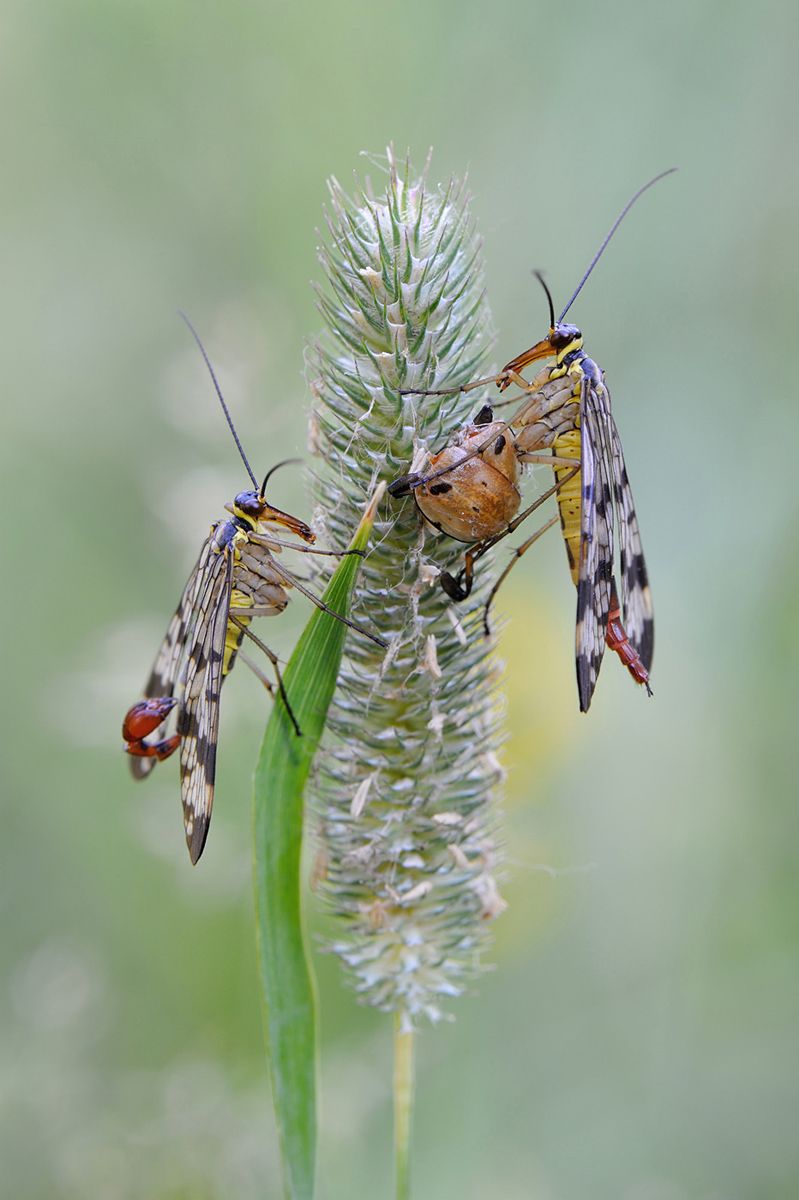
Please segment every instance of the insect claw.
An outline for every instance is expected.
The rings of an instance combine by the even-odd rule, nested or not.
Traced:
[[[440,576],[441,587],[448,596],[457,602],[462,601],[467,598],[472,588],[463,586],[462,577],[462,572],[457,578],[448,572],[442,572]]]

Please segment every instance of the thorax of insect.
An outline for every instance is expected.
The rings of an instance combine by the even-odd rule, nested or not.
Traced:
[[[254,616],[274,616],[282,612],[288,604],[287,590],[292,587],[291,578],[274,562],[274,555],[281,553],[281,543],[274,531],[275,527],[288,529],[307,544],[315,543],[315,536],[306,523],[269,505],[263,496],[252,490],[237,494],[232,503],[225,506],[232,516],[214,523],[211,532],[211,550],[215,555],[231,552],[233,558],[230,601],[230,617],[227,623],[223,668],[223,675],[227,675],[233,666],[246,629]],[[273,531],[269,537],[270,525]]]
[[[605,388],[603,370],[585,353],[582,331],[574,325],[557,322],[551,327],[548,337],[514,360],[505,369],[515,373],[539,357],[554,356],[554,362],[542,369],[530,385],[533,397],[517,417],[519,432],[513,444],[522,462],[547,447],[551,451],[557,488],[558,513],[572,581],[578,583],[581,534],[582,472],[554,464],[554,460],[579,462],[582,454],[582,419],[581,402],[585,381],[595,390],[601,389],[609,412],[611,399]],[[557,379],[570,386],[569,397],[556,411],[556,417],[540,413],[539,389],[553,384]]]

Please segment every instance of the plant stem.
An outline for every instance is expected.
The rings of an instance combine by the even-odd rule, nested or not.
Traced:
[[[414,1091],[414,1032],[403,1025],[401,1014],[397,1013],[395,1017],[394,1060],[394,1129],[395,1151],[395,1200],[410,1200],[410,1149]]]

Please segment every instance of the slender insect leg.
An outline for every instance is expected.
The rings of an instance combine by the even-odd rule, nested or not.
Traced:
[[[447,572],[442,572],[440,578],[442,588],[449,597],[456,601],[462,601],[470,595],[473,586],[474,566],[475,559],[480,556],[480,548],[486,544],[481,542],[477,547],[472,547],[464,555],[464,566],[456,577]]]
[[[494,585],[487,599],[484,610],[483,621],[485,636],[490,636],[489,611],[492,603],[500,587],[518,561],[531,546],[552,527],[559,522],[559,515],[556,514],[533,534],[523,543],[513,551],[513,555]]]
[[[497,378],[498,387],[503,391],[512,384],[529,393],[538,387],[536,379],[530,384],[518,371],[505,367]],[[547,379],[548,377],[548,368],[547,370]]]
[[[483,546],[475,554],[475,559],[479,558],[500,541],[513,532],[547,500],[558,493],[562,487],[580,471],[580,461],[568,460],[573,464],[571,470],[538,497],[509,523],[506,530]],[[484,629],[489,636],[488,611],[501,583],[517,559],[513,558],[509,567],[505,569],[489,595],[484,612]],[[548,522],[524,544],[519,558],[534,541],[559,520],[559,513]]]
[[[519,372],[514,369],[506,367],[494,376],[482,378],[460,386],[447,389],[399,389],[399,395],[438,395],[445,396],[460,393],[467,393],[480,387],[495,384],[502,390],[513,384],[528,392],[534,386],[522,377]]]
[[[274,668],[279,693],[283,701],[297,736],[302,736],[302,732],[295,716],[287,695],[280,670],[277,655],[256,635],[245,625],[234,616],[229,616],[230,620],[241,629],[245,636],[249,638],[268,658]]]
[[[326,603],[307,588],[291,573],[275,561],[274,566],[278,574],[291,586],[295,587],[299,592],[307,597],[316,607],[330,615],[348,627],[361,634],[382,648],[386,648],[387,644],[383,639],[371,633],[361,626],[329,607]]]
[[[447,573],[442,573],[441,582],[443,590],[455,600],[465,599],[471,591],[473,580],[474,565],[484,555],[506,537],[511,534],[534,512],[565,485],[580,469],[580,463],[573,460],[566,460],[572,468],[564,478],[554,484],[537,498],[510,522],[502,533],[493,538],[486,539],[466,552],[464,566],[458,576],[454,577]]]
[[[550,367],[543,367],[532,381],[528,382],[517,372],[509,373],[510,377],[507,386],[514,382],[527,398],[543,389],[546,384],[552,382]],[[500,400],[493,401],[491,406],[495,409],[519,401],[522,397],[516,395]],[[571,385],[567,385],[571,391]]]
[[[248,540],[264,547],[269,548],[273,546],[295,550],[302,553],[320,556],[340,557],[354,555],[365,557],[365,551],[358,549],[348,549],[343,551],[323,550],[274,537],[250,532],[248,536]]]
[[[497,435],[510,428],[513,418],[502,423],[502,429],[495,429],[491,436],[463,454],[458,460],[446,466],[424,475],[418,475],[414,474],[401,477],[388,487],[389,492],[393,495],[403,495],[416,487],[428,484],[441,476],[448,474],[462,466],[473,458],[481,454],[496,441]],[[393,486],[401,483],[404,489],[392,491]]]
[[[524,510],[511,521],[503,532],[492,539],[488,539],[475,550],[473,556],[475,561],[481,557],[507,536],[512,533],[534,512],[550,498],[558,492],[580,469],[580,462],[575,464],[573,459],[568,461],[572,464],[572,468],[562,480],[558,481],[539,496]]]
[[[517,456],[519,462],[542,464],[556,468],[580,467],[580,461],[576,459],[543,454],[523,452]]]
[[[467,393],[479,387],[494,384],[500,384],[506,376],[505,371],[493,376],[479,379],[466,384],[443,389],[399,389],[399,395],[435,395],[444,396],[455,395],[459,393]]]
[[[236,657],[245,664],[259,680],[272,697],[274,694],[274,688],[272,683],[258,665],[247,655],[243,651],[239,650]]]
[[[394,490],[393,495],[403,495],[416,487],[428,484],[434,480],[457,469],[473,458],[481,454],[494,443],[498,434],[518,424],[523,417],[529,418],[531,414],[530,406],[533,389],[539,390],[539,375],[532,385],[524,385],[528,390],[522,403],[508,419],[502,423],[502,429],[494,430],[491,436],[465,452],[458,460],[425,475],[415,475],[405,476],[394,482],[403,486]],[[542,411],[546,412],[567,404],[571,390],[554,405],[546,405]],[[546,460],[549,465],[553,465],[550,460]],[[390,492],[393,485],[389,485]],[[557,395],[561,395],[560,390]]]
[[[231,606],[230,613],[232,617],[239,617],[245,619],[251,617],[260,617],[275,616],[286,610],[284,605],[283,609],[276,606],[259,605],[261,606],[251,605],[253,606],[241,607]]]

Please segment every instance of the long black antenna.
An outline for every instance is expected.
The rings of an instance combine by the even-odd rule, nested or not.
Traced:
[[[239,452],[255,489],[257,490],[258,484],[245,454],[220,388],[215,372],[200,338],[197,332],[188,317],[183,311],[179,309],[179,314],[192,334],[200,350],[210,374],[223,411]]]
[[[270,468],[265,477],[260,489],[259,496],[263,499],[265,495],[265,491],[268,481],[274,472],[286,465],[294,463],[301,463],[302,459],[294,457],[282,460]]]
[[[626,204],[614,222],[583,276],[576,289],[558,319],[558,323],[562,322],[565,316],[579,294],[618,227],[631,208],[644,192],[660,180],[678,169],[674,167],[662,172],[651,179],[638,190]]]
[[[548,300],[550,317],[550,327],[554,328],[555,323],[554,314],[554,308],[552,296],[547,284],[541,271],[535,269],[533,273],[541,285],[544,290]]]

